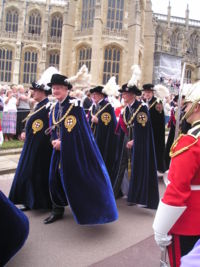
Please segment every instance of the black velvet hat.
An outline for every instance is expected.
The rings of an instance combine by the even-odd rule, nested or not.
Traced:
[[[66,86],[69,90],[72,89],[72,85],[67,81],[67,77],[63,75],[59,74],[53,74],[51,78],[51,79],[50,83],[46,84],[50,87],[52,87],[54,85],[62,85]]]
[[[117,91],[119,91],[121,93],[125,92],[129,92],[135,94],[136,96],[140,96],[141,94],[141,90],[137,88],[138,87],[134,85],[132,86],[128,86],[127,82],[126,84],[123,84],[121,89]]]
[[[43,85],[45,84],[39,84],[36,82],[32,82],[32,86],[29,88],[32,90],[37,90],[44,91],[46,95],[48,95],[52,94],[51,88],[48,86]]]
[[[146,84],[145,85],[144,83],[143,88],[142,90],[145,91],[154,91],[154,85],[150,83]]]
[[[97,86],[95,87],[91,89],[90,88],[90,92],[91,94],[96,92],[99,93],[100,93],[104,95],[106,94],[102,93],[102,91],[104,87],[102,86]]]

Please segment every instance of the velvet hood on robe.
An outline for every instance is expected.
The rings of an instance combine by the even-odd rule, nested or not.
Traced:
[[[85,113],[81,107],[77,104],[77,100],[72,99],[68,96],[62,104],[63,109],[62,114],[63,116],[69,108],[71,104],[70,102],[74,102],[75,104],[64,120],[59,124],[60,126],[61,152],[53,150],[50,171],[50,189],[52,200],[55,204],[63,206],[69,204],[73,213],[76,222],[80,224],[101,224],[114,221],[118,218],[118,213],[108,173],[98,148],[95,141],[89,125],[86,119]],[[57,103],[50,116],[50,124],[52,124],[52,117],[57,118],[59,104]],[[52,139],[56,139],[58,138],[56,130],[55,128],[52,132]]]

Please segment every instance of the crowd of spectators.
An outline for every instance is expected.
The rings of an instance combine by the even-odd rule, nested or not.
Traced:
[[[6,85],[0,85],[0,118],[2,127],[2,131],[4,136],[4,141],[8,141],[14,139],[21,139],[21,132],[23,131],[25,124],[23,121],[30,111],[30,110],[34,108],[34,101],[31,95],[31,90],[27,90],[22,86],[24,85],[14,85],[10,86]]]
[[[23,85],[10,85],[12,86],[4,85],[0,85],[0,119],[2,127],[3,137],[4,135],[4,141],[8,141],[14,139],[21,140],[21,133],[23,132],[25,125],[25,119],[31,110],[33,110],[36,103],[35,102],[32,96],[32,91],[28,89],[25,89]],[[91,96],[90,95],[89,90],[84,92],[78,89],[70,92],[71,96],[76,98],[80,100],[83,107],[87,113],[89,109],[92,104]],[[174,106],[174,95],[172,94],[163,101],[166,123],[167,125],[171,112],[171,111]],[[118,119],[119,114],[123,105],[119,96],[114,99],[109,99],[110,103],[114,106],[116,113]],[[50,101],[54,102],[54,96],[49,96]],[[140,98],[142,101],[142,95]]]

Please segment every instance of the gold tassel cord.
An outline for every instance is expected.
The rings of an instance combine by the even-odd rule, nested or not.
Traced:
[[[128,162],[128,178],[130,181],[131,177],[131,159],[129,157]]]

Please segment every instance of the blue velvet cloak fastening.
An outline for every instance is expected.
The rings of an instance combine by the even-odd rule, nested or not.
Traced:
[[[11,201],[0,191],[0,266],[4,266],[20,249],[22,247],[28,236],[29,230],[29,222],[26,216],[19,209],[15,207]]]
[[[154,143],[152,130],[150,118],[146,105],[142,105],[142,106],[138,113],[142,112],[146,114],[147,120],[145,126],[138,122],[136,115],[133,121],[134,126],[133,129],[132,138],[134,142],[132,150],[131,175],[130,183],[129,184],[128,197],[127,202],[131,203],[143,205],[144,207],[152,209],[156,209],[159,202],[159,196],[157,174],[156,158],[155,156]],[[123,146],[122,146],[125,134],[121,127],[119,129],[120,138],[121,142],[119,144],[119,152],[121,149],[121,155]],[[135,112],[139,106],[142,103],[136,100],[133,106]],[[117,179],[114,183],[117,184]],[[120,165],[120,158],[119,160],[119,167]]]
[[[117,122],[115,114],[114,109],[111,105],[112,104],[107,105],[109,102],[105,99],[100,102],[99,106],[101,106],[98,108],[103,110],[98,114],[98,124],[96,124],[91,122],[92,117],[90,113],[95,114],[94,109],[94,104],[91,111],[89,114],[89,123],[92,127],[92,131],[94,135],[95,139],[104,161],[110,177],[112,185],[114,181],[115,166],[116,160],[116,152],[118,137],[115,133]],[[101,117],[106,113],[109,114],[111,118],[110,123],[109,121],[107,125],[103,120],[105,120]],[[102,108],[105,107],[104,109]]]
[[[12,202],[16,204],[23,204],[31,209],[49,209],[52,205],[49,192],[49,169],[52,151],[52,146],[50,140],[50,135],[45,135],[45,131],[49,126],[49,107],[45,107],[37,113],[33,114],[28,120],[26,126],[26,137],[22,152],[19,161],[15,175],[10,192],[9,197]],[[33,134],[32,124],[38,119],[42,121],[43,125],[42,129]],[[37,104],[36,110],[50,102],[47,98]]]
[[[102,224],[114,221],[118,218],[118,214],[116,205],[108,173],[86,118],[85,113],[80,106],[74,106],[68,115],[73,115],[77,121],[70,133],[64,125],[64,119],[60,124],[61,151],[53,151],[50,170],[50,189],[52,200],[55,204],[62,206],[69,204],[73,213],[75,219],[78,224],[85,224],[89,225],[96,224]],[[69,102],[70,98],[68,96],[62,104],[63,108],[62,115],[66,113],[71,104]],[[57,130],[52,130],[52,139],[58,139]],[[58,109],[58,102],[55,107],[55,118],[57,117]],[[52,113],[49,120],[52,121]]]

